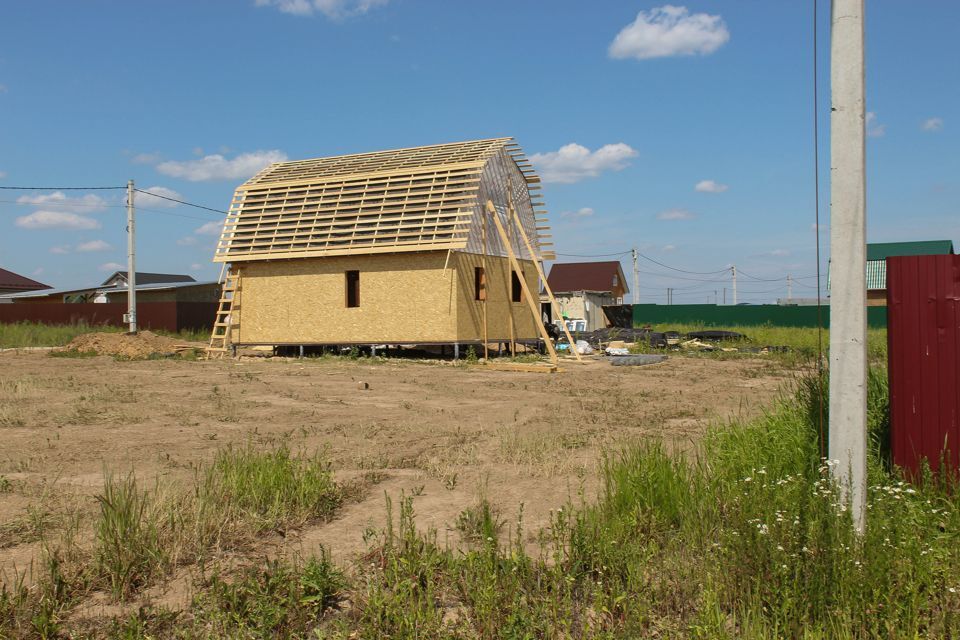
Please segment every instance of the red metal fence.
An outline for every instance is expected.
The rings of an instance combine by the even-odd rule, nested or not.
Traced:
[[[887,260],[888,333],[891,427],[891,446],[894,463],[913,472],[918,471],[921,459],[926,458],[933,469],[938,469],[941,459],[953,469],[960,469],[960,255],[892,257]]]
[[[54,325],[79,324],[122,326],[127,307],[126,303],[12,303],[0,305],[0,323],[35,322]],[[138,327],[145,329],[159,329],[169,331],[192,330],[209,330],[212,326],[218,303],[202,302],[170,302],[144,302],[137,305]]]

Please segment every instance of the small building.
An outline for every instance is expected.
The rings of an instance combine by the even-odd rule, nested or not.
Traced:
[[[623,297],[629,292],[619,260],[598,262],[558,263],[552,265],[548,278],[548,283],[554,294],[561,313],[566,320],[568,327],[571,331],[593,331],[607,326],[607,319],[603,311],[603,305],[623,305]],[[544,309],[550,316],[549,305],[545,304]],[[546,304],[547,298],[543,296],[540,301]]]
[[[276,163],[237,188],[213,261],[230,264],[230,276],[237,279],[228,317],[230,343],[236,346],[331,345],[439,345],[538,340],[539,314],[531,313],[521,280],[536,297],[540,282],[535,262],[547,258],[544,218],[536,218],[538,178],[511,137]],[[512,268],[510,254],[517,258],[520,274]]]
[[[186,275],[137,272],[136,279],[137,302],[215,302],[219,299],[220,285],[216,282],[198,282],[190,276]],[[128,286],[125,271],[115,273],[99,285],[78,288],[62,289],[52,289],[24,292],[0,296],[4,301],[16,303],[113,303],[126,301]]]
[[[0,268],[0,295],[5,294],[18,293],[48,289],[52,289],[50,286],[7,270]]]
[[[886,258],[891,257],[929,255],[954,255],[954,247],[952,241],[947,240],[877,243],[868,243],[867,248],[867,306],[887,306],[887,285]]]

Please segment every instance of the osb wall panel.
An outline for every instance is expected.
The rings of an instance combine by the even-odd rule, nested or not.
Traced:
[[[492,256],[486,256],[487,301],[487,339],[492,342],[510,340],[510,314],[514,320],[516,339],[535,339],[541,337],[526,301],[515,303],[511,301],[510,259]],[[471,253],[455,252],[451,261],[456,270],[458,339],[463,342],[480,340],[482,336],[483,303],[475,300],[474,268],[483,265],[483,256]],[[539,280],[536,268],[531,261],[519,260],[529,289],[534,296],[535,305],[539,311]]]
[[[456,340],[455,278],[453,269],[443,270],[447,252],[433,252],[332,257],[250,263],[242,263],[239,304],[239,327],[232,336],[235,341],[248,344],[452,342]],[[360,270],[360,307],[347,309],[345,302],[345,273],[349,270]]]

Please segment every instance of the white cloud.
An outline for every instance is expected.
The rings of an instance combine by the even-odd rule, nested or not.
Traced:
[[[8,91],[8,87],[6,85],[0,84],[0,93],[5,93]]]
[[[21,204],[30,204],[40,206],[52,206],[68,208],[80,213],[91,213],[105,209],[107,204],[103,198],[94,194],[87,194],[77,197],[68,197],[61,191],[55,191],[48,194],[18,196],[17,202]]]
[[[923,131],[932,132],[942,131],[944,124],[943,119],[938,117],[933,117],[924,121],[921,127]]]
[[[0,179],[3,179],[7,177],[7,173],[4,171],[0,170]]]
[[[116,262],[108,262],[98,266],[99,270],[106,272],[125,271],[127,266]]]
[[[245,179],[249,178],[268,165],[275,162],[281,162],[287,160],[287,155],[280,150],[269,150],[241,154],[229,160],[220,154],[208,155],[196,160],[176,161],[167,161],[159,163],[155,168],[162,174],[195,182],[200,181],[229,180]]]
[[[695,185],[695,191],[707,193],[723,193],[729,189],[728,185],[719,183],[713,180],[702,180]]]
[[[197,239],[192,236],[189,236],[178,239],[176,242],[178,246],[191,246],[197,244]]]
[[[532,154],[529,159],[535,166],[544,182],[567,183],[574,183],[589,177],[595,177],[604,171],[620,171],[629,165],[628,160],[636,156],[637,152],[625,143],[607,144],[594,151],[576,143],[571,143],[561,147],[558,151]]]
[[[32,273],[32,275],[37,276],[42,276],[45,271],[46,270],[42,267],[37,267]]]
[[[671,252],[675,250],[676,246],[672,244],[667,244],[669,245],[664,245],[661,249],[661,251],[666,252]]]
[[[62,255],[67,254],[71,251],[68,246],[54,246],[49,249],[50,254]]]
[[[574,211],[570,211],[562,212],[560,215],[565,218],[575,218],[588,217],[593,216],[595,212],[593,208],[588,207],[584,207]]]
[[[78,252],[96,252],[109,250],[112,248],[110,244],[102,240],[95,240],[86,242],[76,245],[75,250]]]
[[[774,249],[767,252],[766,251],[766,255],[773,257],[783,257],[791,255],[791,251],[784,249]]]
[[[134,197],[134,201],[137,206],[151,207],[154,208],[158,207],[171,208],[178,206],[178,204],[169,200],[156,196],[163,196],[180,200],[184,199],[182,195],[175,190],[160,186],[153,186],[142,190],[150,193],[136,192]]]
[[[687,7],[665,5],[648,11],[640,11],[635,21],[622,29],[610,45],[608,51],[610,57],[618,59],[633,58],[640,60],[674,56],[707,55],[713,53],[730,39],[730,34],[722,18],[718,15],[709,15],[704,13],[690,14]]]
[[[16,226],[26,229],[59,229],[88,230],[100,228],[100,224],[98,220],[70,212],[62,211],[51,211],[39,210],[25,216],[18,217],[15,221]]]
[[[886,124],[878,124],[875,112],[867,112],[866,115],[865,125],[866,129],[866,135],[870,137],[880,137],[886,134]]]
[[[201,269],[204,265],[202,265],[199,263],[194,263],[190,265],[190,269],[193,271],[197,271]]]
[[[221,234],[223,226],[223,222],[217,221],[211,221],[195,229],[194,233],[198,235],[215,235],[219,236]]]
[[[331,19],[341,19],[352,16],[363,14],[376,7],[386,5],[389,0],[255,0],[255,5],[259,7],[274,7],[285,13],[302,16],[308,16],[320,13]]]
[[[673,208],[661,212],[657,214],[657,219],[662,220],[688,220],[693,219],[697,216],[688,210],[680,208]]]

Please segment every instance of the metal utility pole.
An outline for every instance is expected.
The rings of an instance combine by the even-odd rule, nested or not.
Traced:
[[[788,273],[787,280],[787,300],[789,304],[792,300],[792,277]]]
[[[738,303],[737,294],[737,279],[736,266],[732,265],[731,269],[732,279],[732,303],[735,307]]]
[[[127,185],[127,221],[128,243],[128,268],[127,275],[128,297],[128,311],[124,319],[128,324],[128,331],[132,334],[137,334],[136,295],[135,234],[134,180],[130,179]]]
[[[638,252],[637,248],[632,248],[633,272],[633,291],[632,298],[633,304],[639,304],[639,282],[638,259]]]
[[[830,222],[831,286],[829,353],[829,459],[837,462],[831,469],[850,505],[854,525],[859,532],[864,528],[866,493],[866,418],[867,390],[866,272],[865,77],[864,50],[864,0],[833,0],[831,22],[831,215]]]

